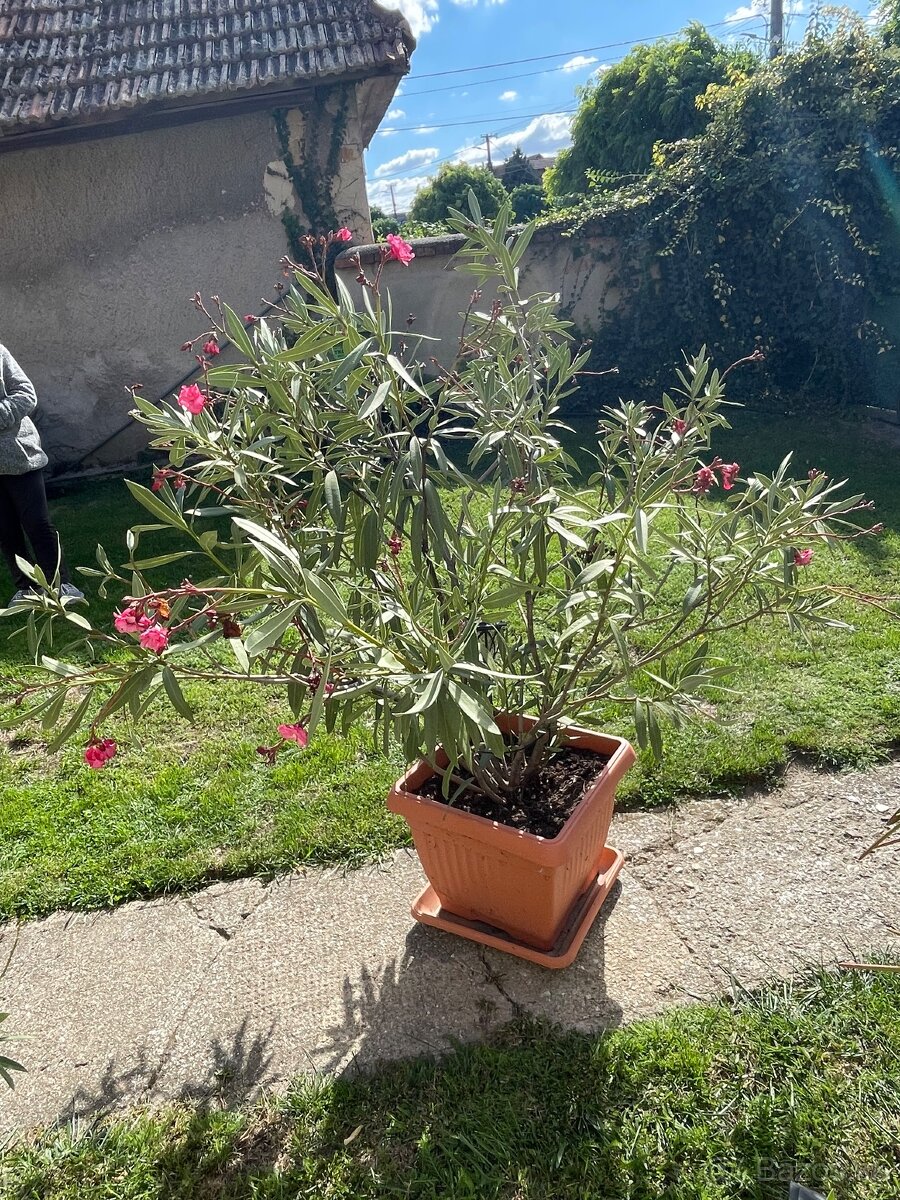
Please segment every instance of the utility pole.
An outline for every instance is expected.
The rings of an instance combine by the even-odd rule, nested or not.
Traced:
[[[769,57],[773,59],[781,55],[783,49],[784,35],[784,11],[783,0],[771,0],[769,35]]]
[[[396,219],[398,215],[395,196],[395,186],[392,182],[390,185],[390,189],[392,204],[393,214]]]
[[[491,147],[490,145],[492,134],[487,134],[483,135],[485,139],[487,147],[487,169],[493,172],[491,156]]]

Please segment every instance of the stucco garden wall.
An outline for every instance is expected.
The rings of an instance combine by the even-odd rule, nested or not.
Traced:
[[[0,156],[0,209],[4,214],[4,250],[0,260],[0,337],[34,380],[39,396],[39,426],[55,467],[73,463],[126,420],[131,403],[125,388],[134,381],[144,384],[149,398],[163,394],[192,364],[179,348],[188,335],[201,331],[190,298],[195,291],[217,292],[244,311],[259,309],[261,296],[270,296],[287,243],[280,216],[269,210],[265,188],[267,164],[279,156],[271,115],[258,113],[137,134],[7,153]],[[142,441],[138,433],[117,441],[112,458],[125,460]]]
[[[241,313],[259,310],[281,277],[279,261],[289,248],[281,217],[285,208],[304,218],[284,169],[274,119],[269,112],[260,111],[138,133],[0,154],[0,210],[4,214],[0,261],[0,337],[35,381],[39,397],[38,422],[55,470],[75,466],[87,454],[84,465],[128,460],[146,443],[141,427],[133,427],[93,457],[91,450],[126,422],[131,404],[126,387],[139,381],[150,399],[166,394],[193,363],[180,344],[203,329],[189,300],[195,291],[219,295]],[[362,182],[360,140],[354,99],[347,123],[335,198],[340,220],[368,230],[368,207]],[[302,126],[302,116],[292,110],[293,124]]]
[[[617,264],[617,243],[596,233],[567,237],[557,230],[549,229],[538,231],[521,261],[520,286],[524,295],[540,292],[559,293],[561,314],[574,322],[579,332],[588,336],[602,324],[605,314],[617,307],[621,296],[611,280]],[[462,237],[418,239],[413,244],[416,257],[408,268],[391,260],[385,265],[382,281],[392,295],[395,328],[403,330],[407,314],[416,317],[413,331],[440,338],[438,345],[429,344],[426,353],[434,355],[443,365],[450,365],[456,353],[461,325],[460,315],[468,306],[475,282],[473,276],[459,269],[460,261],[453,258],[465,241]],[[357,253],[370,276],[381,252],[374,246],[345,252],[338,261],[340,276],[353,294],[357,294],[355,258]],[[493,296],[487,287],[477,307],[488,309]]]

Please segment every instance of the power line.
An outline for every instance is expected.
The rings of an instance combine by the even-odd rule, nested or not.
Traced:
[[[671,37],[676,37],[685,30],[678,31],[583,48],[578,50],[572,50],[525,58],[425,73],[415,76],[419,79],[432,78],[531,63],[563,57],[569,57],[660,40]],[[705,28],[710,29],[739,24],[743,21],[758,19],[756,14],[736,22],[727,20],[708,24]]]
[[[417,97],[451,91],[455,91],[462,86],[468,88],[512,81],[565,71],[565,66],[489,78],[484,80],[470,81],[437,87],[409,92],[403,91],[397,99],[403,101]],[[760,14],[740,19],[740,21],[727,23],[737,31],[737,27],[761,20],[765,24],[767,19]],[[488,68],[465,68],[461,70],[479,70]],[[417,79],[429,78],[429,75],[420,75]],[[438,72],[437,75],[449,74],[453,72]],[[512,64],[493,64],[498,67]],[[622,43],[619,45],[628,45],[636,43]],[[536,60],[520,60],[524,62]]]
[[[477,71],[585,54],[598,50],[618,48],[674,37],[676,33],[632,40],[541,56],[422,74],[415,77],[422,79]],[[513,113],[497,119],[494,114],[487,114],[465,121],[447,122],[429,125],[424,122],[408,126],[388,126],[378,131],[382,133],[414,132],[422,129],[434,130],[472,125],[493,118],[496,124],[507,124],[515,121],[570,114],[577,112],[577,106],[548,113]],[[417,171],[429,171],[434,167],[457,158],[462,151],[479,149],[484,145],[483,141],[474,146],[455,150],[428,163],[419,163],[384,176],[372,176],[372,184],[389,184],[391,180],[400,179]],[[530,72],[465,83],[467,87],[492,84],[560,71],[562,67]],[[706,28],[728,27],[737,32],[749,24],[760,20],[767,26],[766,16],[760,13],[734,21],[723,21],[710,24]],[[442,91],[455,90],[460,84],[403,94],[396,99],[401,100]]]
[[[553,114],[545,112],[530,113],[514,112],[499,117],[496,113],[482,114],[465,120],[432,124],[427,124],[423,122],[408,126],[389,126],[379,130],[380,133],[412,132],[424,131],[428,132],[446,128],[456,127],[477,124],[486,120],[499,124],[509,123],[511,121],[523,120],[552,115],[559,113],[571,113],[577,111],[576,107],[554,110]]]
[[[459,154],[466,150],[477,149],[484,144],[484,140],[473,146],[455,150],[451,153],[427,163],[421,162],[387,175],[377,176],[373,173],[372,180],[380,183],[399,178],[419,170],[428,170],[446,161],[458,158]],[[578,110],[574,108],[546,113],[530,114],[535,118],[562,115],[569,115]],[[505,119],[506,123],[517,121],[525,117],[516,116]],[[453,123],[465,125],[480,123],[481,120]],[[493,132],[490,137],[496,137]],[[499,124],[504,124],[502,120]]]

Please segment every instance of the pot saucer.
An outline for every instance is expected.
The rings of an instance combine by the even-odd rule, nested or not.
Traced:
[[[457,935],[480,944],[527,960],[550,969],[559,969],[569,966],[574,960],[591,926],[610,891],[624,863],[624,853],[606,845],[601,858],[600,870],[596,879],[575,903],[555,944],[548,950],[541,950],[513,938],[499,929],[484,923],[467,920],[443,909],[431,885],[427,885],[413,904],[411,911],[413,917],[419,922]]]

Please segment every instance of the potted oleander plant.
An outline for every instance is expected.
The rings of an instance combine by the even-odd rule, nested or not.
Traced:
[[[48,594],[29,602],[31,637],[47,675],[24,688],[18,719],[39,717],[57,744],[86,730],[86,763],[107,768],[118,750],[104,723],[123,708],[137,715],[159,698],[189,721],[191,678],[251,681],[273,693],[273,738],[259,750],[267,759],[301,750],[320,728],[343,730],[365,720],[385,747],[398,745],[412,767],[393,789],[388,803],[407,818],[432,890],[416,915],[451,919],[464,933],[558,965],[594,915],[616,785],[635,757],[628,741],[601,731],[616,710],[630,716],[639,746],[661,753],[664,730],[699,709],[728,673],[709,648],[716,632],[779,616],[796,625],[837,625],[828,588],[808,583],[805,569],[819,546],[862,533],[857,516],[865,504],[820,474],[792,480],[787,459],[771,478],[710,456],[710,436],[727,421],[724,379],[703,354],[685,363],[673,391],[654,404],[626,401],[599,421],[590,472],[580,474],[566,447],[559,407],[578,385],[587,356],[558,315],[556,296],[520,294],[519,267],[535,226],[511,230],[508,205],[491,224],[458,212],[451,224],[468,238],[457,263],[473,280],[453,368],[438,367],[430,340],[393,319],[383,268],[392,259],[415,271],[413,249],[393,235],[369,273],[357,260],[356,295],[324,275],[330,246],[348,231],[305,241],[306,261],[284,264],[291,280],[270,319],[241,318],[225,305],[196,298],[203,334],[185,345],[202,353],[198,380],[161,405],[136,395],[136,415],[167,458],[148,486],[128,483],[156,527],[170,530],[173,550],[159,559],[141,555],[142,526],[132,530],[126,569],[115,569],[102,549],[92,573],[123,597],[112,628],[99,628]],[[48,628],[71,622],[83,649],[41,656]],[[153,584],[152,573],[162,565],[185,574],[176,585]],[[237,361],[222,365],[217,352],[228,342]]]

